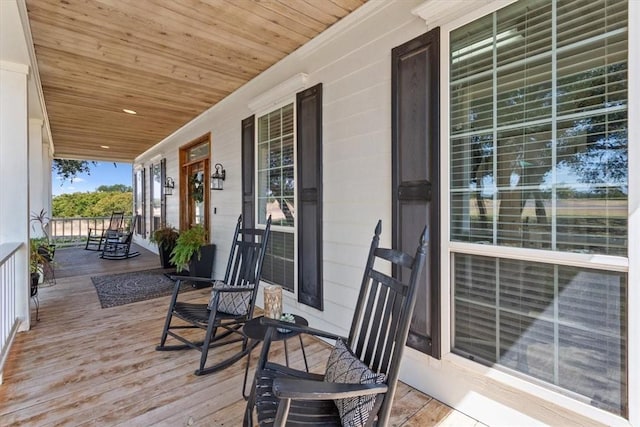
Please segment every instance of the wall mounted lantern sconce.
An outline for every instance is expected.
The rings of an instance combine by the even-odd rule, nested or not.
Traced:
[[[226,172],[223,166],[219,163],[214,165],[214,172],[211,176],[211,190],[223,190],[223,182],[226,176]]]
[[[164,185],[165,190],[164,194],[167,195],[171,195],[173,194],[173,190],[175,187],[175,183],[173,178],[169,177],[167,177]]]

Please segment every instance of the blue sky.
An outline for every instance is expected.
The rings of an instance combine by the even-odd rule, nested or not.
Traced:
[[[82,192],[91,192],[101,185],[106,185],[123,184],[128,186],[132,186],[132,164],[128,163],[116,163],[115,167],[113,162],[97,162],[95,164],[88,162],[91,170],[90,174],[81,174],[71,182],[67,180],[63,182],[52,170],[52,190],[53,196],[67,193]]]

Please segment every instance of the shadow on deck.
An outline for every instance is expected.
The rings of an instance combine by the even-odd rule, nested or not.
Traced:
[[[170,297],[163,297],[102,310],[90,277],[96,275],[159,268],[158,256],[138,247],[142,255],[134,259],[114,261],[100,259],[97,253],[77,248],[61,249],[56,254],[57,285],[40,289],[40,322],[34,322],[30,331],[19,333],[8,358],[0,391],[0,425],[42,426],[47,425],[99,425],[240,426],[245,405],[241,391],[246,358],[220,372],[200,377],[193,375],[200,355],[197,351],[155,352]],[[395,398],[391,425],[416,426],[450,425],[463,426],[479,425],[476,421],[401,383]],[[309,365],[314,372],[323,371],[329,352],[328,345],[307,337],[305,344]],[[203,289],[185,293],[186,299],[207,301],[209,290]],[[292,366],[302,367],[301,352],[293,345],[290,353]],[[210,352],[210,358],[225,357],[225,353],[235,351],[231,345],[217,354]],[[284,359],[282,346],[274,345],[274,357]]]

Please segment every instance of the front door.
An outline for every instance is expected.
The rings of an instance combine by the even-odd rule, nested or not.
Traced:
[[[440,236],[439,205],[439,174],[439,27],[392,50],[392,167],[393,247],[413,255],[419,243],[418,239],[425,225],[429,227],[429,242],[427,258],[418,289],[416,305],[411,325],[407,344],[436,358],[440,358],[440,337],[439,248]],[[402,278],[403,271],[394,271],[396,277]]]
[[[180,227],[183,231],[197,224],[202,225],[208,232],[209,228],[209,202],[210,192],[209,187],[210,157],[210,140],[209,133],[188,144],[180,149],[181,176],[180,183],[181,204]]]

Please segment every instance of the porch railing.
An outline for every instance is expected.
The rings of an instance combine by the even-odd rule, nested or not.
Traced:
[[[0,245],[0,385],[2,382],[2,375],[4,364],[7,358],[11,345],[16,334],[20,323],[17,313],[16,291],[17,287],[16,280],[16,254],[22,244],[20,243],[6,243]]]
[[[49,224],[49,229],[50,237],[57,246],[69,246],[83,244],[86,242],[89,228],[102,230],[109,226],[110,217],[68,217],[66,218],[52,218]]]

